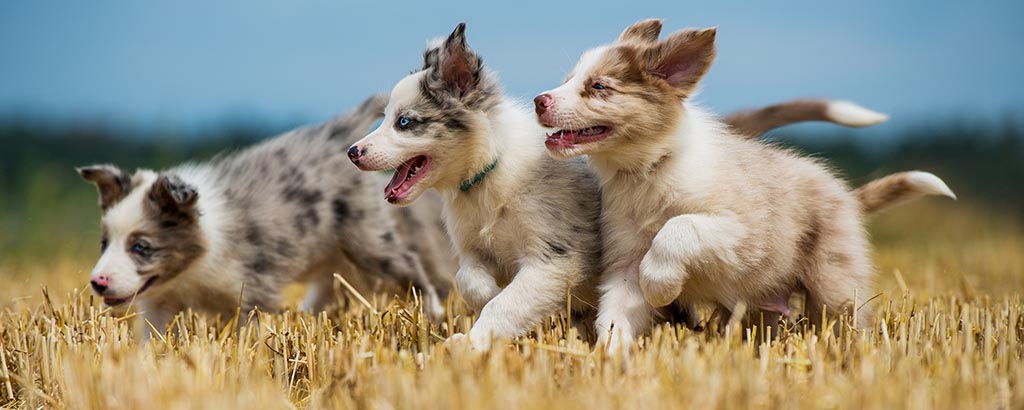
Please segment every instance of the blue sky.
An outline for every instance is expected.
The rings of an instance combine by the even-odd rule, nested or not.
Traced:
[[[447,34],[459,21],[467,21],[469,42],[502,77],[510,95],[528,98],[556,84],[584,49],[612,40],[624,27],[643,17],[664,17],[667,30],[718,25],[719,56],[706,81],[699,101],[719,112],[807,95],[849,99],[894,115],[887,129],[953,117],[997,121],[1024,113],[1024,51],[1024,2],[1016,1],[761,1],[567,2],[545,1],[491,2],[480,1],[393,3],[377,1],[264,1],[112,1],[4,0],[0,5],[0,115],[27,114],[53,120],[98,120],[136,127],[202,127],[227,119],[273,123],[321,120],[350,107],[371,93],[385,91],[417,65],[426,39]]]

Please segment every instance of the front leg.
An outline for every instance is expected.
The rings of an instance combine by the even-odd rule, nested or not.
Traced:
[[[734,250],[746,232],[746,227],[733,216],[697,214],[675,216],[668,220],[653,239],[650,249],[643,258],[640,267],[640,286],[647,302],[656,307],[668,305],[678,298],[693,265],[707,263],[735,265],[739,262]]]
[[[549,315],[554,314],[564,307],[567,288],[572,285],[560,272],[566,271],[550,264],[538,263],[525,263],[510,283],[481,310],[480,315],[469,334],[469,338],[475,349],[484,350],[489,349],[492,338],[511,338],[523,335]]]
[[[487,271],[483,265],[471,258],[463,257],[460,261],[460,267],[456,274],[456,280],[459,290],[470,309],[479,313],[488,302],[496,296],[501,290],[497,284],[493,276]]]
[[[140,303],[139,308],[141,314],[143,330],[143,341],[148,341],[157,335],[154,330],[161,335],[167,331],[167,327],[175,316],[181,309],[163,303],[153,302],[148,303]]]
[[[598,316],[595,322],[595,329],[598,334],[597,349],[603,349],[608,354],[627,354],[637,335],[644,333],[651,327],[656,312],[654,308],[645,301],[639,282],[639,262],[625,262],[627,266],[618,266],[612,265],[602,279]]]

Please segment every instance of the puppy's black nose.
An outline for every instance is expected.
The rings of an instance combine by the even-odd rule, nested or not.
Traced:
[[[361,150],[358,146],[352,145],[347,152],[348,156],[352,162],[358,162],[359,158],[362,154]]]
[[[108,286],[95,279],[94,279],[90,281],[91,288],[97,292],[95,293],[102,294],[108,287]]]

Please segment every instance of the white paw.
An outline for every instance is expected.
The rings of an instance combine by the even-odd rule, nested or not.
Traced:
[[[621,331],[614,331],[612,332],[603,332],[601,333],[595,346],[595,350],[599,351],[608,357],[614,357],[621,354],[624,357],[628,357],[630,353],[630,349],[633,343],[632,335],[626,335]]]
[[[487,335],[481,335],[482,332],[475,332],[471,330],[468,335],[460,333],[453,334],[444,342],[446,347],[450,349],[469,348],[478,351],[486,351],[490,349],[491,343],[491,338]]]
[[[653,248],[643,257],[640,266],[639,284],[647,302],[656,308],[668,305],[679,297],[684,282],[683,277],[682,267],[677,264],[670,263],[668,259],[660,256],[657,248]]]
[[[476,329],[472,329],[469,333],[469,338],[472,345],[475,350],[482,351],[486,351],[490,349],[492,340],[491,335],[487,332],[481,331]]]
[[[444,344],[448,349],[461,348],[470,346],[468,336],[464,334],[460,333],[455,333],[450,336],[445,340]]]
[[[430,320],[435,323],[440,321],[445,318],[445,308],[438,297],[431,293],[424,301],[424,310]]]

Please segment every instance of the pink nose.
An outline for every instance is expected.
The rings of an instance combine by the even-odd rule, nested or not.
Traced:
[[[109,277],[105,275],[99,275],[92,278],[90,282],[91,287],[98,293],[102,294],[108,287],[110,283]]]
[[[554,101],[552,97],[548,94],[542,94],[534,98],[535,110],[538,115],[542,115],[552,106]]]

